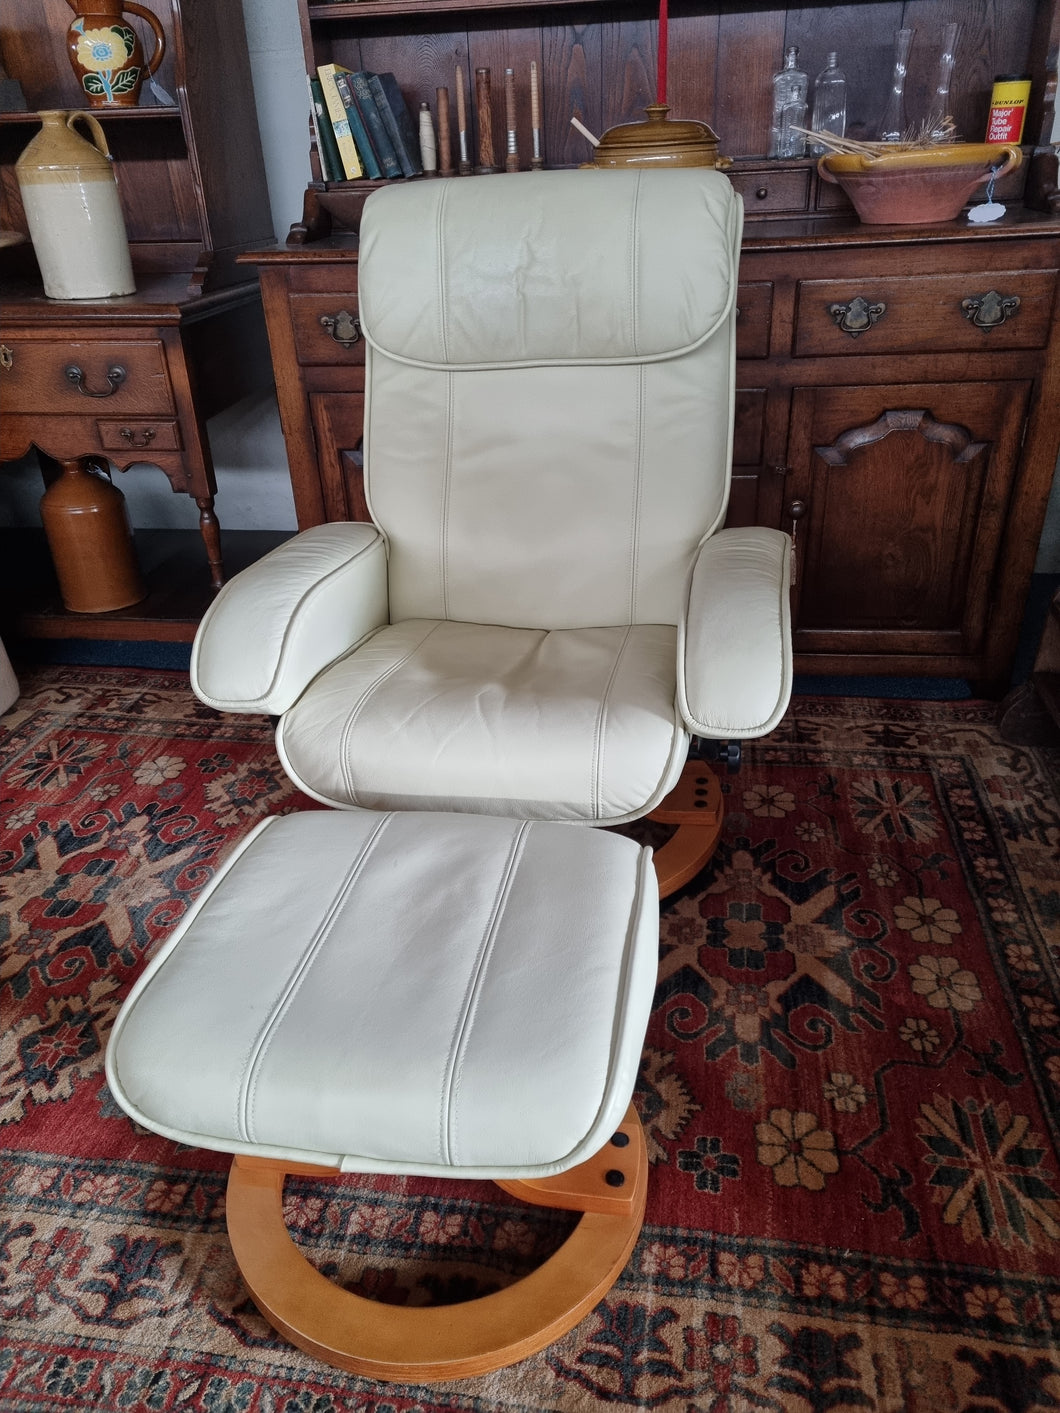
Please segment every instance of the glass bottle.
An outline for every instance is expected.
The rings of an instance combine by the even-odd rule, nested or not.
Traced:
[[[947,127],[947,120],[951,120],[950,109],[950,85],[955,59],[956,44],[959,27],[955,21],[944,26],[936,87],[928,119],[931,139],[936,142],[954,139],[952,130]]]
[[[909,53],[915,31],[911,28],[904,28],[896,31],[894,65],[887,103],[879,125],[878,137],[881,142],[900,142],[906,131],[906,122],[904,96]]]
[[[791,130],[797,126],[805,126],[807,114],[808,75],[796,67],[799,48],[792,46],[785,50],[784,68],[773,76],[773,109],[769,157],[788,158],[804,156],[806,151],[805,135]]]
[[[828,53],[826,67],[819,73],[815,81],[811,127],[815,131],[826,131],[840,137],[845,136],[847,99],[847,87],[845,75],[838,67],[836,52]],[[825,145],[811,141],[810,150],[815,156],[829,150]]]

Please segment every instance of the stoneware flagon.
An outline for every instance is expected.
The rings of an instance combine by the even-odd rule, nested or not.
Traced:
[[[49,485],[40,500],[40,515],[54,563],[64,607],[70,612],[93,613],[106,612],[128,607],[145,598],[147,590],[136,560],[133,535],[123,494],[110,480],[109,468],[78,459],[62,462],[62,474]]]
[[[83,111],[46,110],[38,114],[43,127],[27,145],[14,166],[46,296],[53,299],[97,299],[134,293],[135,281],[112,160],[101,127],[92,115]],[[73,129],[84,123],[92,140],[88,141]]]
[[[165,53],[165,34],[159,19],[149,10],[130,0],[68,0],[77,17],[70,24],[67,34],[69,57],[75,74],[90,107],[137,106],[144,76],[155,72]],[[154,47],[150,58],[146,59],[137,33],[125,20],[126,13],[138,16],[148,22],[154,37]]]

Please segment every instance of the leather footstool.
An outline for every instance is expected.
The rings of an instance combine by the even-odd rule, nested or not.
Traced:
[[[269,818],[238,847],[134,987],[117,1018],[106,1057],[107,1078],[117,1102],[136,1122],[182,1143],[236,1154],[229,1182],[228,1227],[237,1261],[259,1308],[290,1340],[329,1363],[377,1378],[416,1382],[481,1373],[527,1356],[565,1333],[596,1304],[621,1272],[641,1227],[647,1167],[643,1133],[630,1103],[655,985],[658,948],[658,891],[650,851],[613,834],[573,825],[454,814],[319,811]],[[490,1179],[531,1202],[585,1212],[566,1243],[538,1269],[506,1289],[459,1306],[411,1309],[378,1304],[337,1288],[302,1258],[282,1223],[282,1187],[286,1174],[337,1170]]]

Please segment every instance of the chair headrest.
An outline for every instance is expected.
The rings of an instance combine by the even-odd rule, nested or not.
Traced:
[[[742,208],[726,176],[713,170],[590,169],[413,182],[378,189],[366,202],[361,223],[359,287],[361,327],[370,344],[394,358],[422,366],[475,368],[533,364],[638,362],[672,357],[699,345],[727,318],[735,293]]]

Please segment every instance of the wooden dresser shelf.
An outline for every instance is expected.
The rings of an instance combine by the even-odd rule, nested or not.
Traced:
[[[63,607],[43,532],[30,529],[0,530],[0,635],[9,642],[25,638],[190,642],[202,617],[214,597],[200,534],[195,530],[136,531],[136,555],[149,589],[146,599],[128,608],[100,614],[71,613]],[[288,538],[291,532],[221,530],[221,540],[227,573],[233,575]]]

